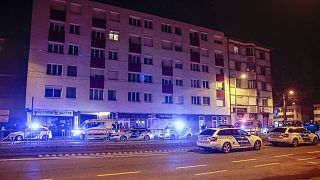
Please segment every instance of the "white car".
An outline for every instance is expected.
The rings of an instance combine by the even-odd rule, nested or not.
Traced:
[[[116,125],[114,121],[112,120],[91,119],[90,119],[83,122],[78,129],[73,129],[72,132],[72,136],[77,138],[84,139],[88,139],[92,140],[97,139],[108,139],[110,134],[116,131],[114,126]]]
[[[206,150],[210,150],[215,149],[219,150],[225,153],[229,153],[232,149],[252,148],[256,150],[260,150],[262,145],[262,140],[260,137],[248,134],[248,133],[240,129],[236,128],[210,128],[203,131],[198,135],[197,146],[202,148]]]
[[[180,129],[178,129],[173,127],[171,128],[167,128],[163,130],[163,131],[159,133],[158,137],[160,138],[158,139],[168,139],[172,140],[177,139],[191,139],[192,135],[191,133],[191,129],[187,127]]]
[[[51,138],[52,138],[52,133],[48,128],[44,127],[40,127],[35,129],[31,128],[26,129],[23,131],[17,131],[10,134],[9,135],[8,137],[13,139],[14,140],[19,141],[31,139],[38,139],[47,140]]]
[[[285,144],[290,144],[295,147],[296,147],[300,144],[311,144],[316,145],[318,141],[318,138],[316,134],[312,133],[305,129],[306,128],[300,127],[289,126],[287,127],[278,127],[273,129],[268,135],[268,139],[271,144],[272,142],[272,145]]]
[[[154,139],[154,135],[150,130],[144,129],[133,129],[128,131],[122,132],[115,132],[110,134],[110,140],[120,141],[133,140],[142,140],[147,141],[151,139]]]

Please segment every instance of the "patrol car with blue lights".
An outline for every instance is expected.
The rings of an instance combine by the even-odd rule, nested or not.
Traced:
[[[251,135],[245,131],[238,128],[209,128],[203,131],[198,135],[197,146],[202,148],[206,150],[212,150],[214,149],[219,150],[225,153],[229,153],[232,149],[252,148],[256,150],[260,150],[261,148],[262,142],[261,138],[257,136]]]
[[[285,144],[289,144],[295,147],[296,147],[300,144],[311,144],[316,145],[318,141],[318,138],[316,134],[312,133],[304,128],[303,127],[299,127],[290,126],[286,127],[278,127],[272,130],[268,135],[268,139],[271,144],[272,142],[272,145]]]

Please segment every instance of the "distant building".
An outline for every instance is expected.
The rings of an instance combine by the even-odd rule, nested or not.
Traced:
[[[303,120],[301,109],[301,106],[297,105],[292,105],[294,106],[287,106],[286,111],[286,115],[287,121]],[[274,108],[277,113],[278,113],[276,117],[275,116],[275,120],[282,121],[284,120],[284,108],[282,107],[276,107]]]
[[[320,104],[314,104],[313,107],[314,121],[318,121],[320,124]]]

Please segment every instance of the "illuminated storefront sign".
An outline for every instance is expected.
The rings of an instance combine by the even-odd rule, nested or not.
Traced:
[[[73,115],[73,111],[63,110],[47,110],[41,109],[37,109],[33,111],[33,114],[36,116],[68,116],[72,117]]]

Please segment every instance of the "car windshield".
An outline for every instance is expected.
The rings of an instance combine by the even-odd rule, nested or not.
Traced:
[[[285,133],[285,132],[287,128],[276,128],[271,131],[272,132],[276,132]]]
[[[203,131],[198,135],[213,135],[216,131],[217,130],[208,129]]]

